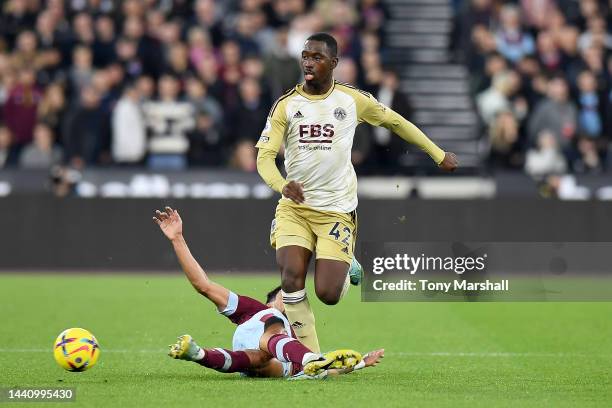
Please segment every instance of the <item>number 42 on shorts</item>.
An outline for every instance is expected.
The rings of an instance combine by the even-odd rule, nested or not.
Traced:
[[[342,232],[346,233],[341,235],[345,235],[341,242],[348,246],[350,244],[351,232],[351,228],[344,226],[341,231],[339,228],[341,225],[340,226],[340,222],[336,222],[333,226],[329,232],[329,235],[334,236],[336,240],[340,240],[341,232]]]

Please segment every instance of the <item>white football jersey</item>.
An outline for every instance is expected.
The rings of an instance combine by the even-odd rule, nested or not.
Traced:
[[[368,93],[335,81],[329,91],[322,95],[311,95],[304,92],[301,83],[277,100],[272,108],[265,127],[256,146],[261,149],[268,149],[278,152],[284,141],[285,153],[285,168],[287,172],[287,180],[301,182],[304,187],[304,204],[316,209],[346,213],[353,211],[357,206],[357,178],[351,162],[351,152],[355,130],[358,124],[364,121],[376,126],[382,125],[396,131],[395,127],[405,127],[400,116],[379,102]],[[427,139],[435,147],[438,160],[441,150]]]

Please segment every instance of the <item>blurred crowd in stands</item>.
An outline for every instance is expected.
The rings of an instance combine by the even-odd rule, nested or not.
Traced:
[[[490,164],[497,168],[522,168],[536,179],[567,172],[580,173],[601,173],[611,159],[609,152],[612,133],[612,12],[612,0],[527,0],[509,1],[487,0],[465,0],[457,4],[453,50],[457,58],[469,66],[471,91],[491,149]]]
[[[393,96],[398,84],[396,75],[383,69],[383,25],[388,16],[384,6],[377,0],[241,0],[225,1],[203,0],[0,0],[0,167],[47,168],[59,163],[78,169],[93,166],[146,166],[152,169],[183,169],[196,166],[229,166],[246,171],[255,171],[255,143],[263,127],[273,100],[302,80],[299,60],[304,41],[311,33],[326,30],[338,39],[341,62],[336,72],[336,79],[365,88],[402,107],[408,103]],[[356,165],[364,162],[367,155],[386,164],[387,133],[381,132],[375,138],[358,138],[354,155]],[[381,140],[377,148],[370,143],[370,139]]]

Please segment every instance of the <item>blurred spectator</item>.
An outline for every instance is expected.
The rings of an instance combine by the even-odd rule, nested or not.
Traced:
[[[49,169],[52,166],[60,163],[62,159],[62,152],[60,148],[54,144],[54,136],[51,128],[47,125],[39,122],[34,129],[34,140],[24,148],[20,156],[20,167],[25,168]]]
[[[154,98],[155,92],[155,82],[151,77],[147,76],[140,76],[136,83],[137,92],[140,97],[142,103],[150,101]]]
[[[603,123],[600,114],[603,105],[597,92],[597,84],[595,76],[589,71],[583,71],[578,78],[578,127],[581,134],[593,138],[597,138],[602,134],[603,128]]]
[[[383,2],[379,0],[361,0],[359,6],[360,27],[364,32],[376,33],[377,37],[383,38],[384,33],[384,23],[389,15],[389,11]]]
[[[234,150],[229,163],[231,168],[251,173],[256,171],[256,150],[253,143],[251,141],[243,140],[238,142]]]
[[[190,165],[201,166],[220,166],[225,164],[226,160],[226,155],[224,150],[225,144],[219,127],[211,115],[204,110],[197,113],[195,129],[187,133],[190,141],[189,158]]]
[[[491,151],[490,162],[494,165],[502,167],[516,167],[519,163],[519,159],[516,154],[516,146],[519,136],[519,125],[513,113],[508,110],[501,110],[496,113],[492,123],[489,129],[489,135],[491,147]]]
[[[480,27],[479,30],[486,29],[491,26],[493,15],[493,0],[468,0],[464,2],[464,6],[461,11],[457,14],[455,21],[455,32],[452,36],[452,41],[454,41],[454,48],[460,60],[467,59],[469,64],[471,57],[469,52],[473,47],[472,41],[477,45],[479,40],[476,40],[474,35],[476,27]]]
[[[578,46],[580,50],[584,50],[592,46],[604,47],[608,50],[612,50],[612,35],[606,31],[606,22],[603,16],[598,15],[590,18],[587,22],[588,30],[581,34],[578,41]]]
[[[137,44],[135,41],[128,38],[120,38],[116,43],[116,52],[118,61],[123,67],[127,76],[131,79],[137,78],[143,74],[145,70],[145,65],[137,53]],[[162,68],[150,70],[149,71],[154,71],[156,75]],[[161,65],[164,61],[158,61],[156,65]]]
[[[262,101],[265,105],[270,106],[273,101],[270,94],[270,85],[268,79],[264,74],[265,68],[263,62],[260,58],[253,55],[254,56],[245,57],[242,62],[241,67],[243,78],[255,80],[260,85]]]
[[[537,49],[538,55],[541,65],[547,73],[552,73],[556,72],[561,68],[562,60],[562,55],[551,33],[547,31],[541,31],[537,37]]]
[[[39,57],[37,41],[36,35],[31,31],[23,31],[17,36],[16,48],[12,56],[12,65],[18,70],[26,68],[30,68],[34,69],[41,68],[42,62],[38,61]]]
[[[562,148],[566,155],[571,161],[569,155],[571,148],[572,142],[575,136],[577,127],[577,115],[576,106],[568,98],[568,87],[564,78],[558,76],[551,79],[548,84],[547,91],[547,97],[540,101],[536,106],[528,123],[529,139],[535,142],[539,133],[543,130],[549,129],[555,137],[558,144]]]
[[[213,0],[194,0],[194,14],[191,26],[195,26],[200,27],[208,31],[213,45],[216,47],[220,46],[223,37],[223,33],[221,23],[221,18],[223,14],[222,10],[218,7],[221,5]]]
[[[33,128],[36,120],[38,105],[41,101],[42,95],[35,83],[35,70],[25,67],[19,73],[19,80],[10,90],[3,109],[3,117],[14,138],[13,139],[15,146],[19,149],[31,141],[33,136]]]
[[[191,75],[189,64],[189,56],[187,47],[181,43],[178,43],[171,45],[169,50],[165,70],[165,74],[170,75],[181,80],[181,82],[185,81],[188,76]]]
[[[477,105],[480,116],[487,125],[491,124],[496,115],[501,111],[511,109],[510,97],[520,88],[520,78],[516,72],[511,71],[495,74],[491,87],[477,96]]]
[[[538,134],[537,143],[537,148],[530,149],[527,153],[525,164],[525,171],[535,179],[541,179],[552,174],[562,174],[566,172],[567,166],[565,159],[559,148],[555,135],[551,132],[547,130],[543,130]]]
[[[58,83],[51,83],[46,89],[38,108],[38,120],[50,126],[54,135],[58,135],[61,134],[62,127],[66,105],[63,87]]]
[[[334,78],[340,82],[346,83],[351,85],[356,86],[357,82],[358,74],[356,63],[351,59],[341,59],[338,63],[337,67],[334,71]]]
[[[215,51],[210,40],[210,37],[207,31],[199,27],[195,26],[188,31],[189,61],[196,71],[199,71],[205,59],[212,59],[216,58]]]
[[[115,61],[116,57],[115,49],[116,35],[115,24],[112,18],[103,15],[98,18],[95,23],[96,34],[96,38],[93,45],[93,59],[95,67],[104,67]]]
[[[144,119],[139,105],[140,97],[137,87],[133,85],[128,85],[124,90],[122,97],[118,101],[112,114],[112,156],[114,161],[118,163],[129,164],[138,164],[143,160],[146,152],[146,136]]]
[[[148,165],[155,169],[184,169],[187,164],[187,152],[189,148],[189,141],[186,135],[195,125],[193,106],[189,102],[179,100],[179,83],[177,79],[169,75],[165,75],[160,78],[158,85],[159,89],[159,99],[144,103],[143,108],[145,120],[150,133]]]
[[[99,162],[105,135],[108,130],[107,119],[100,108],[100,96],[94,87],[90,86],[86,86],[81,90],[80,102],[68,113],[66,131],[64,138],[65,158],[69,164],[79,169],[87,165],[97,164]]]
[[[190,77],[186,83],[186,89],[187,99],[193,106],[196,113],[205,112],[209,115],[216,125],[221,125],[223,118],[223,111],[221,106],[216,99],[209,95],[206,86],[198,78]]]
[[[575,172],[584,173],[598,173],[602,171],[602,165],[595,140],[589,137],[582,136],[578,140],[577,146],[578,154],[577,158],[573,164],[573,168]]]
[[[390,131],[383,127],[375,127],[373,130],[373,137],[371,149],[371,160],[373,165],[377,168],[382,169],[386,168],[391,169],[397,164],[398,158],[405,149],[405,142]],[[374,95],[379,102],[389,107],[401,115],[408,120],[412,120],[412,108],[406,96],[399,89],[399,79],[396,72],[389,70],[385,70],[381,79],[380,86],[375,90]]]
[[[309,36],[320,30],[322,26],[322,22],[315,13],[308,14],[297,16],[290,22],[288,34],[288,48],[289,54],[296,58],[300,58],[304,43]]]
[[[255,143],[259,137],[265,125],[268,112],[267,106],[263,104],[260,85],[255,79],[247,78],[240,83],[240,102],[238,107],[231,113],[230,122],[230,139],[232,142],[244,139]]]
[[[222,65],[220,70],[221,74],[219,92],[221,102],[225,108],[231,111],[237,108],[239,103],[239,83],[242,76],[240,62],[241,58],[240,49],[236,42],[227,40],[221,45]]]
[[[508,66],[507,62],[500,54],[496,52],[496,42],[493,33],[483,26],[478,25],[473,28],[472,35],[474,46],[469,48],[468,57],[468,67],[471,73],[470,82],[470,90],[473,95],[485,89],[490,85],[490,81],[493,76],[498,73],[507,70]]]
[[[533,53],[535,49],[535,45],[532,36],[524,30],[521,24],[521,18],[520,11],[515,5],[507,4],[502,7],[500,14],[500,27],[496,33],[497,49],[503,56],[512,62],[518,62],[523,56],[528,55]]]
[[[85,12],[81,12],[73,17],[72,24],[73,43],[88,48],[94,44],[95,38],[93,21],[91,15]]]
[[[8,127],[0,125],[0,168],[4,168],[13,166],[16,164],[18,156],[16,151],[12,143],[13,139],[12,133]]]
[[[556,4],[555,0],[520,0],[521,11],[524,16],[525,20],[527,26],[538,30],[545,29],[548,24],[550,16],[556,9]]]
[[[2,2],[3,15],[0,21],[0,32],[2,36],[6,38],[7,42],[12,45],[17,34],[23,30],[32,27],[34,24],[36,16],[28,8],[28,3],[24,0],[20,0],[16,1],[12,1]]]
[[[258,43],[253,38],[257,32],[257,28],[254,14],[243,12],[237,15],[236,20],[236,24],[232,38],[239,45],[242,55],[254,55],[260,53],[260,48]]]
[[[69,75],[71,93],[73,98],[77,98],[83,88],[90,85],[94,74],[93,61],[93,56],[90,48],[83,46],[78,46],[74,49],[73,56],[73,63]]]
[[[302,73],[298,61],[293,56],[289,55],[287,46],[288,36],[288,32],[287,27],[283,26],[278,29],[276,33],[276,42],[270,53],[265,57],[264,64],[265,75],[270,84],[272,95],[272,99],[275,100],[279,97],[286,91],[294,87],[300,80]]]

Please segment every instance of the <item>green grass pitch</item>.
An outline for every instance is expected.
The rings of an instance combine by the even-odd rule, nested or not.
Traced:
[[[324,381],[291,382],[279,379],[245,379],[236,374],[221,374],[184,361],[174,361],[165,355],[166,347],[180,334],[191,333],[202,346],[230,348],[233,325],[193,290],[182,275],[30,275],[0,275],[0,387],[51,386],[77,387],[77,401],[73,404],[44,404],[44,406],[203,407],[277,406],[492,407],[609,407],[612,400],[612,303],[361,303],[358,290],[353,290],[340,304],[331,308],[313,300],[322,349],[354,348],[364,352],[379,347],[386,348],[386,357],[378,367]],[[84,327],[93,332],[101,344],[101,357],[96,367],[84,373],[66,373],[54,363],[51,346],[57,334],[67,327]],[[213,275],[215,279],[237,292],[259,298],[279,281],[277,276]]]

